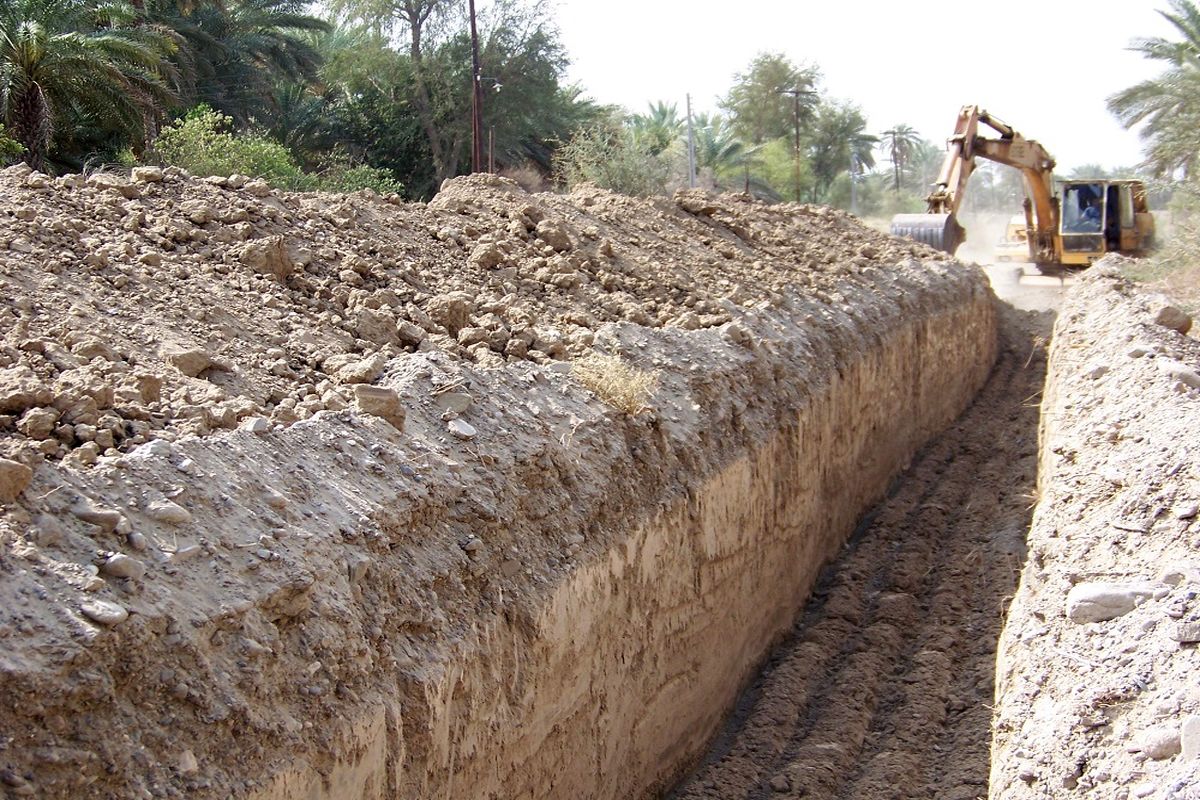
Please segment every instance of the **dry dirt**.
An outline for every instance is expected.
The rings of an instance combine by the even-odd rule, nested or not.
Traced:
[[[777,648],[699,768],[667,797],[679,800],[698,798],[933,798],[967,800],[986,796],[995,649],[1006,605],[1016,585],[1024,557],[1024,535],[1029,523],[1036,477],[1038,401],[1045,372],[1046,318],[1010,312],[1005,318],[1003,348],[991,380],[958,422],[922,451],[894,487],[890,497],[863,520],[856,535],[822,577],[805,612],[786,641]]]
[[[866,230],[841,212],[693,193],[648,203],[586,189],[569,196],[527,195],[509,182],[483,177],[453,182],[427,207],[384,198],[277,194],[245,180],[196,181],[173,171],[51,179],[16,168],[0,175],[0,285],[0,693],[0,780],[12,797],[460,797],[463,791],[554,798],[560,783],[614,798],[672,774],[693,745],[674,729],[685,716],[645,703],[629,686],[663,702],[701,684],[728,697],[808,592],[807,580],[917,445],[955,416],[986,374],[995,339],[984,277],[921,247]],[[573,378],[569,360],[599,350],[659,375],[660,389],[643,415],[616,412]],[[690,628],[749,644],[700,663],[693,648],[669,650],[707,597],[703,587],[734,593],[745,614]],[[691,703],[694,740],[723,714],[723,703]],[[803,562],[800,573],[782,557],[763,564],[764,543]],[[496,761],[499,741],[527,759]],[[717,480],[729,509],[704,493]],[[673,574],[665,547],[690,566]],[[923,414],[900,416],[906,403],[920,401]]]
[[[821,208],[765,206],[728,197],[719,203],[701,193],[648,203],[585,189],[572,197],[528,196],[510,181],[482,176],[453,182],[426,207],[375,196],[279,194],[246,179],[184,180],[177,171],[141,171],[134,180],[103,174],[50,179],[16,166],[0,175],[0,295],[0,455],[19,460],[72,457],[82,466],[149,441],[229,429],[260,416],[283,426],[354,402],[353,384],[376,382],[389,358],[406,352],[438,350],[487,368],[528,359],[538,364],[589,351],[601,324],[621,321],[687,330],[713,328],[731,321],[731,310],[777,300],[784,288],[807,287],[819,298],[850,274],[863,286],[881,266],[933,252],[864,230],[843,213]]]
[[[821,580],[810,603],[701,761],[695,749],[807,592],[807,579],[914,449],[958,412],[991,363],[993,311],[982,274],[868,229],[841,212],[693,192],[642,202],[587,188],[568,196],[532,195],[488,176],[450,182],[428,207],[383,197],[281,194],[239,177],[198,182],[174,170],[52,179],[14,167],[0,174],[0,706],[0,789],[14,797],[631,797],[698,764],[672,797],[979,798],[990,792],[992,797],[1191,798],[1200,746],[1199,605],[1196,342],[1154,322],[1162,307],[1097,270],[1066,305],[1054,345],[1038,489],[1033,489],[1045,318],[1005,312],[1001,356],[989,383],[955,427],[922,450]],[[644,414],[617,412],[572,376],[571,360],[613,354],[659,381]],[[1108,584],[1097,606],[1130,605],[1107,620],[1077,620],[1078,592]],[[990,706],[1002,614],[1017,591],[1001,646],[994,718]],[[1024,533],[1037,497],[1026,575]],[[694,702],[697,685],[721,702]],[[714,590],[737,600],[709,607]]]
[[[1197,523],[1200,494],[1200,342],[1185,333],[1191,322],[1161,296],[1142,293],[1117,275],[1118,258],[1093,268],[1068,296],[1056,325],[1050,360],[1051,377],[1042,408],[1038,503],[1029,537],[1029,556],[1000,645],[991,783],[991,798],[1085,797],[1190,800],[1200,797],[1200,650],[1200,528]]]

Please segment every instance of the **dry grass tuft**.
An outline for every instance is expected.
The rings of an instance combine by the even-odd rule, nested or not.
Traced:
[[[659,378],[659,372],[636,368],[616,355],[605,355],[596,353],[588,355],[574,362],[572,368],[572,373],[577,381],[592,391],[605,403],[627,414],[635,415],[647,409],[649,400],[657,389]]]

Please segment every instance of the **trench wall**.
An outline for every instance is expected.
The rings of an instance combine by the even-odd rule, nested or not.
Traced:
[[[21,622],[21,646],[0,650],[0,727],[5,781],[43,797],[163,797],[319,800],[630,798],[653,796],[695,760],[770,647],[795,619],[819,571],[922,444],[958,416],[987,377],[996,352],[995,301],[981,272],[956,263],[912,263],[848,274],[838,289],[776,295],[719,328],[691,331],[620,325],[601,329],[595,344],[661,376],[649,411],[630,416],[608,407],[560,362],[486,369],[432,350],[391,361],[381,382],[397,391],[408,414],[402,431],[379,417],[327,410],[279,431],[233,431],[148,446],[85,470],[39,469],[25,495],[38,505],[26,516],[39,544],[2,563],[4,590]],[[98,584],[81,559],[122,546],[119,531],[98,530],[77,512],[95,506],[113,508],[142,539],[143,578],[104,588],[130,615],[117,625],[90,624],[79,608]],[[470,440],[451,436],[439,401],[448,388],[472,397],[461,416],[476,432]],[[164,497],[188,512],[154,515]]]
[[[796,362],[774,364],[781,386],[793,380],[805,387],[765,434],[665,502],[648,503],[635,486],[617,483],[599,488],[638,510],[636,524],[597,549],[528,607],[526,616],[483,615],[439,666],[395,695],[378,694],[341,730],[334,746],[339,756],[319,770],[302,761],[277,775],[255,798],[624,798],[652,796],[698,756],[756,666],[801,609],[817,574],[922,443],[958,415],[985,379],[996,351],[993,297],[978,282],[961,278],[918,313],[845,321],[860,327],[841,349],[799,348]],[[766,336],[815,339],[809,324],[784,324]]]
[[[998,646],[989,798],[1000,799],[1072,797],[1192,797],[1200,755],[1200,737],[1183,746],[1185,722],[1200,732],[1200,691],[1194,679],[1198,655],[1179,627],[1200,618],[1194,599],[1200,591],[1200,559],[1195,554],[1200,481],[1194,436],[1200,425],[1200,342],[1180,330],[1184,316],[1164,297],[1144,293],[1103,262],[1088,270],[1068,293],[1055,324],[1041,413],[1038,500],[1028,538],[1028,557]],[[1075,608],[1075,599],[1090,595],[1100,599]]]

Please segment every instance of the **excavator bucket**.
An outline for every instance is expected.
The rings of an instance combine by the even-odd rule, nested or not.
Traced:
[[[952,214],[900,214],[893,217],[890,231],[893,236],[906,236],[952,255],[965,238],[965,231]]]

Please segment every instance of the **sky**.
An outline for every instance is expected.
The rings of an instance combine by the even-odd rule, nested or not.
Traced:
[[[1144,158],[1138,133],[1125,130],[1105,108],[1108,95],[1158,74],[1162,67],[1127,49],[1132,38],[1146,36],[1178,37],[1156,10],[1168,8],[1166,0],[1014,0],[987,3],[980,0],[790,0],[741,0],[721,4],[693,0],[558,0],[555,16],[572,63],[566,78],[583,87],[590,98],[641,113],[654,101],[676,102],[681,115],[690,92],[694,111],[717,111],[717,101],[759,52],[778,52],[796,63],[816,64],[824,77],[820,87],[825,95],[858,103],[867,116],[871,132],[877,134],[897,124],[908,124],[934,143],[944,144],[962,105],[978,104],[1029,138],[1040,141],[1057,160],[1060,174],[1087,163],[1111,167],[1135,165]]]

